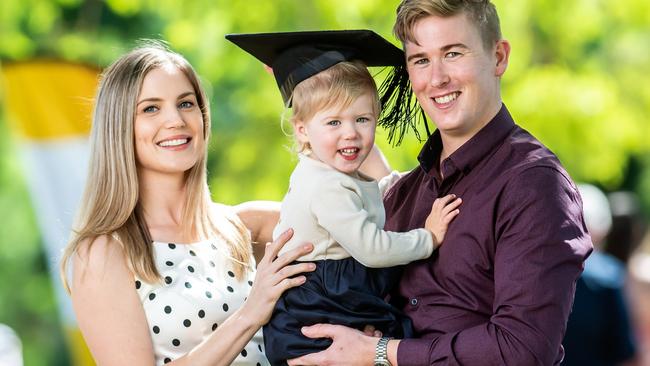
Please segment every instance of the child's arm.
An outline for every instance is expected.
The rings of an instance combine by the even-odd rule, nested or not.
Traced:
[[[461,198],[457,197],[453,193],[437,199],[433,203],[431,211],[425,222],[425,228],[431,232],[434,240],[434,245],[441,245],[447,230],[449,223],[461,212],[458,208],[462,202]]]
[[[382,230],[370,216],[369,212],[364,207],[363,200],[359,193],[351,187],[345,187],[339,181],[322,185],[321,194],[312,198],[311,210],[321,227],[354,258],[365,266],[373,268],[401,265],[417,260],[429,257],[435,248],[439,246],[438,240],[433,238],[433,231],[439,232],[438,226],[442,225],[440,221],[436,219],[431,229],[417,229],[406,232],[393,232]],[[447,216],[456,214],[448,213],[444,217],[443,222],[452,220]],[[442,205],[440,212],[446,206]]]

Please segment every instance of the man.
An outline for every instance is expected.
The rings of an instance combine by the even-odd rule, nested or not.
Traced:
[[[381,340],[342,326],[322,324],[302,329],[308,337],[332,337],[333,345],[327,350],[289,361],[289,365],[373,365],[419,365],[558,365],[564,356],[561,343],[575,290],[575,283],[592,248],[582,217],[582,205],[577,189],[556,157],[536,139],[514,123],[500,96],[500,79],[507,67],[511,45],[501,37],[497,9],[487,0],[403,0],[399,7],[394,31],[404,46],[410,81],[421,106],[438,128],[424,146],[418,158],[420,165],[397,183],[384,198],[387,217],[386,230],[401,231],[421,227],[434,199],[452,192],[463,199],[462,211],[451,224],[441,248],[431,258],[407,265],[393,302],[412,318],[417,339]]]

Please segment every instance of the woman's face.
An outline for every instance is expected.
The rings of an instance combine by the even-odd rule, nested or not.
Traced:
[[[150,71],[145,77],[137,101],[134,128],[136,158],[140,175],[173,174],[182,174],[194,166],[203,155],[205,150],[204,127],[203,117],[199,107],[194,89],[184,73],[174,65],[165,65]]]

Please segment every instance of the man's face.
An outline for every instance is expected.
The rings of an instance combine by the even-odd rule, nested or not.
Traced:
[[[507,66],[509,47],[508,41],[500,41],[488,50],[484,48],[478,29],[463,13],[450,17],[429,16],[418,21],[413,28],[416,43],[407,41],[405,45],[408,71],[413,90],[425,112],[434,122],[441,133],[444,142],[455,141],[454,149],[469,139],[491,120],[501,107],[500,89],[499,81]]]

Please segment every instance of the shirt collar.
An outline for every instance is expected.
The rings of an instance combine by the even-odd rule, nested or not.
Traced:
[[[510,132],[515,123],[504,103],[499,111],[492,120],[471,138],[448,157],[456,168],[462,171],[469,171],[491,151],[501,144],[501,143]],[[430,172],[432,167],[436,167],[434,174],[438,173],[437,165],[440,160],[440,156],[442,151],[442,142],[440,134],[437,129],[428,139],[421,150],[418,159],[422,168],[427,172]]]

